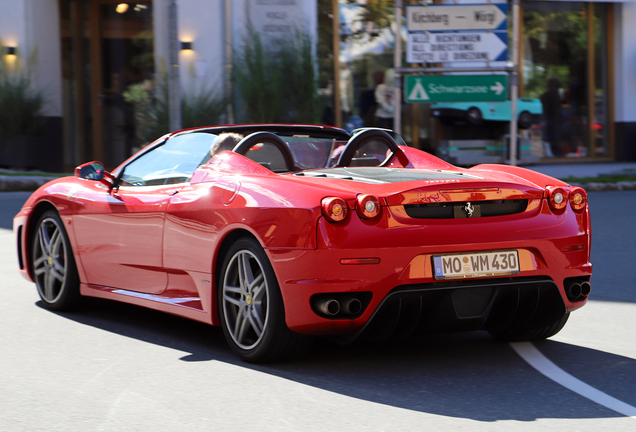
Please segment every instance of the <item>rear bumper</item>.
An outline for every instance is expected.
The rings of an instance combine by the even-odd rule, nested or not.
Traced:
[[[585,305],[587,297],[569,301],[565,285],[573,280],[589,282],[592,272],[590,257],[589,213],[575,214],[569,210],[559,216],[549,213],[543,205],[521,214],[477,219],[424,220],[414,221],[399,217],[395,209],[385,213],[384,221],[371,223],[352,216],[345,225],[329,224],[323,219],[318,222],[317,250],[267,250],[278,280],[285,305],[286,322],[290,329],[299,333],[331,335],[358,335],[372,321],[384,322],[379,326],[388,328],[386,314],[401,322],[405,319],[418,322],[417,331],[432,332],[485,329],[514,324],[505,320],[528,307],[536,311],[536,319],[556,318]],[[508,250],[518,250],[520,272],[514,275],[456,280],[435,280],[433,260],[434,255]],[[364,309],[360,315],[351,318],[320,316],[312,306],[312,296],[332,293],[342,299],[353,293],[371,293],[371,301],[363,300]],[[483,310],[466,309],[465,303],[472,300],[483,305]],[[414,304],[419,304],[420,312],[404,312]],[[359,264],[351,264],[352,259],[361,259]]]
[[[586,303],[586,298],[572,303],[567,299],[564,282],[568,278],[578,278],[589,281],[593,269],[584,252],[562,253],[551,241],[527,241],[523,243],[455,246],[455,250],[465,252],[515,248],[519,251],[521,272],[513,277],[440,281],[434,279],[432,257],[440,251],[426,253],[431,247],[384,248],[366,250],[268,251],[278,277],[285,306],[286,321],[289,328],[299,333],[329,335],[358,335],[367,325],[374,326],[370,333],[377,333],[377,325],[368,323],[375,321],[388,332],[390,327],[403,327],[406,319],[415,328],[405,331],[440,332],[488,329],[511,324],[516,318],[525,320],[558,318],[567,312],[580,308]],[[361,315],[353,319],[332,319],[319,316],[311,306],[312,296],[328,293],[369,293],[373,295]],[[374,265],[341,265],[341,258],[379,258],[379,263]],[[582,242],[581,238],[559,239],[568,243]],[[534,316],[526,317],[525,309],[536,311]],[[546,258],[557,253],[561,255],[560,260]],[[451,253],[450,247],[440,248],[442,253]],[[471,309],[472,302],[481,306]]]

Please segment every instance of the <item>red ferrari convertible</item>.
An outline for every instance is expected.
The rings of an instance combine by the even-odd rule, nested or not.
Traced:
[[[585,190],[527,169],[501,165],[479,165],[469,169],[457,168],[425,152],[406,146],[396,133],[371,128],[350,133],[338,128],[302,125],[249,125],[189,129],[162,137],[109,173],[99,161],[78,166],[73,177],[57,179],[36,190],[13,221],[21,273],[35,283],[44,307],[63,311],[80,305],[83,296],[101,297],[156,309],[222,327],[230,347],[244,360],[253,362],[274,361],[302,354],[314,335],[326,335],[347,343],[359,337],[379,339],[396,335],[483,330],[502,340],[536,340],[554,336],[565,324],[571,311],[584,306],[590,292],[590,218]]]

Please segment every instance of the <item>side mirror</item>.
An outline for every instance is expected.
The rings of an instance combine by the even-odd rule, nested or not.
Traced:
[[[111,187],[113,186],[112,179],[113,179],[112,175],[105,170],[103,164],[99,162],[94,161],[83,164],[75,168],[75,176],[82,179],[89,180],[95,180],[106,185],[106,186]]]

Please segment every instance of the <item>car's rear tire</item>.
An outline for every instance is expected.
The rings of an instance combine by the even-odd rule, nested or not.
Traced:
[[[489,330],[489,333],[498,340],[509,342],[516,341],[533,341],[544,340],[557,334],[565,325],[569,317],[569,313],[566,313],[565,315],[555,322],[546,326],[538,328],[529,328],[498,330]]]
[[[278,283],[270,263],[263,249],[255,239],[244,237],[235,242],[229,249],[223,261],[217,285],[218,309],[224,335],[232,349],[244,360],[248,362],[259,363],[285,360],[302,355],[310,345],[309,337],[292,332],[286,325],[284,306]]]
[[[47,210],[39,219],[32,237],[31,258],[31,266],[38,293],[45,308],[58,311],[70,311],[79,305],[81,298],[79,287],[79,277],[70,242],[62,221],[57,212],[53,210]]]
[[[518,121],[518,125],[519,129],[527,129],[531,127],[533,123],[533,119],[531,114],[527,111],[524,111],[519,114]]]

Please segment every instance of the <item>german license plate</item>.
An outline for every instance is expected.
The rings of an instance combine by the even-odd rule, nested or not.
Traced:
[[[520,270],[517,250],[503,250],[505,251],[441,255],[433,256],[434,279],[471,278],[508,275],[519,273]]]

